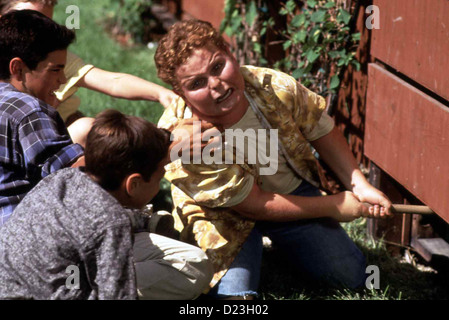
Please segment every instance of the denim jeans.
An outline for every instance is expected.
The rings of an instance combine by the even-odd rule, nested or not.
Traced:
[[[339,286],[349,288],[356,288],[362,285],[366,280],[365,267],[365,257],[349,237],[337,221],[329,218],[301,220],[294,222],[274,222],[258,221],[236,258],[225,275],[209,293],[210,297],[257,295],[259,282],[263,248],[262,237],[267,235],[274,245],[280,248],[281,250],[300,272],[319,281],[323,281],[332,286]],[[304,196],[320,196],[319,190],[304,180],[299,187],[290,194]]]

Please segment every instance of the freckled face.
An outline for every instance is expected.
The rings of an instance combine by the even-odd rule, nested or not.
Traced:
[[[239,71],[239,66],[236,60],[228,53],[211,46],[195,50],[187,62],[180,66],[176,72],[176,77],[181,87],[181,94],[186,102],[192,109],[193,113],[201,119],[228,127],[240,120],[247,110],[248,103],[244,95],[244,88],[245,86],[243,78]]]

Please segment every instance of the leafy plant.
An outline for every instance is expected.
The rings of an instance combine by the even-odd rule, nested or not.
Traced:
[[[274,19],[267,16],[268,10],[266,6],[267,0],[255,0],[251,1],[245,0],[226,0],[224,12],[225,16],[220,26],[221,32],[225,32],[229,37],[233,39],[233,50],[236,56],[239,60],[241,64],[249,64],[266,65],[267,61],[264,57],[264,51],[261,43],[268,27],[274,25]]]
[[[342,68],[352,65],[357,69],[361,68],[355,57],[355,51],[360,38],[360,33],[351,33],[349,25],[352,17],[350,13],[343,8],[342,1],[326,0],[313,0],[301,1],[289,0],[284,3],[279,2],[277,14],[286,22],[283,26],[275,25],[275,21],[269,9],[270,4],[268,0],[227,0],[225,4],[225,17],[221,25],[221,31],[226,33],[233,41],[233,50],[241,63],[254,64],[261,66],[269,66],[266,57],[269,53],[270,42],[266,47],[262,44],[269,28],[282,39],[281,41],[285,54],[283,58],[278,60],[271,66],[290,74],[312,90],[322,95],[326,95],[330,92],[336,92],[340,85],[339,75]]]
[[[113,9],[112,23],[117,33],[128,34],[137,42],[142,43],[148,41],[148,33],[149,29],[153,28],[157,23],[150,10],[155,1],[151,0],[109,0],[111,8]]]

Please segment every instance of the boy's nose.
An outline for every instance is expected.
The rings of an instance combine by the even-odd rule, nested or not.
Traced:
[[[209,81],[209,85],[211,89],[215,89],[219,87],[221,83],[221,80],[217,77],[210,77]]]

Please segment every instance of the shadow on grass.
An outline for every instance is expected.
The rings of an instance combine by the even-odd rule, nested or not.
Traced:
[[[408,263],[401,262],[398,258],[392,257],[383,247],[369,248],[356,241],[367,259],[367,265],[375,265],[379,267],[380,273],[380,290],[363,288],[355,290],[331,288],[319,283],[313,282],[304,275],[298,273],[289,263],[279,249],[273,248],[265,248],[261,274],[260,299],[269,300],[447,300],[449,296],[449,285],[448,276],[436,273],[433,269],[426,267],[418,268]]]

